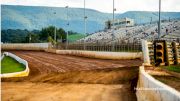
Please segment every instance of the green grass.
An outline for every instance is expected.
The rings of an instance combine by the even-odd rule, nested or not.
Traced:
[[[69,35],[69,38],[68,38],[70,42],[73,42],[82,38],[86,36],[83,34],[72,34],[74,35]]]
[[[180,73],[180,65],[176,65],[178,66],[165,66],[161,68],[166,68],[167,70]]]
[[[19,72],[25,70],[25,65],[18,62],[14,59],[8,56],[6,56],[2,59],[1,64],[1,74],[8,73]]]

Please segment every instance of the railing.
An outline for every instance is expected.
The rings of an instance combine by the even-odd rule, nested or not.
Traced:
[[[80,50],[95,51],[106,51],[121,52],[141,52],[142,50],[142,48],[141,43],[122,43],[118,42],[114,43],[107,43],[109,44],[105,43],[85,43],[85,44],[81,42],[77,42],[79,43],[69,43],[68,45],[65,43],[58,43],[54,48],[58,49],[75,50]]]

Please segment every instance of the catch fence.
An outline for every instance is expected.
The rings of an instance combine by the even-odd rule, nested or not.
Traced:
[[[141,43],[118,43],[120,42],[112,43],[87,43],[78,42],[74,43],[68,43],[70,44],[64,43],[58,43],[54,48],[58,49],[67,50],[79,50],[94,51],[104,51],[119,52],[141,52],[142,50],[142,48]]]

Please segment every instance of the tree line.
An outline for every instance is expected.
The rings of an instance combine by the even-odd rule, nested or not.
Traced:
[[[19,29],[13,29],[1,30],[1,42],[6,43],[33,43],[46,42],[50,42],[54,43],[59,42],[66,42],[67,39],[66,38],[67,33],[64,29],[60,28],[57,28],[53,26],[49,26],[49,27],[42,28],[41,30],[34,30],[30,31],[26,29],[23,30]],[[70,31],[69,30],[69,35],[73,34],[77,34],[76,32]],[[54,37],[56,31],[56,40],[54,40]]]

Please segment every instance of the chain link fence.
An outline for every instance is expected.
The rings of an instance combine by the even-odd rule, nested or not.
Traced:
[[[101,42],[95,43],[89,43],[77,42],[75,43],[68,43],[70,44],[63,43],[59,43],[55,45],[57,46],[53,47],[57,49],[68,50],[80,50],[95,51],[104,51],[119,52],[141,52],[142,50],[142,48],[141,43],[122,43],[118,42],[112,43],[114,42],[110,43],[105,43]]]

